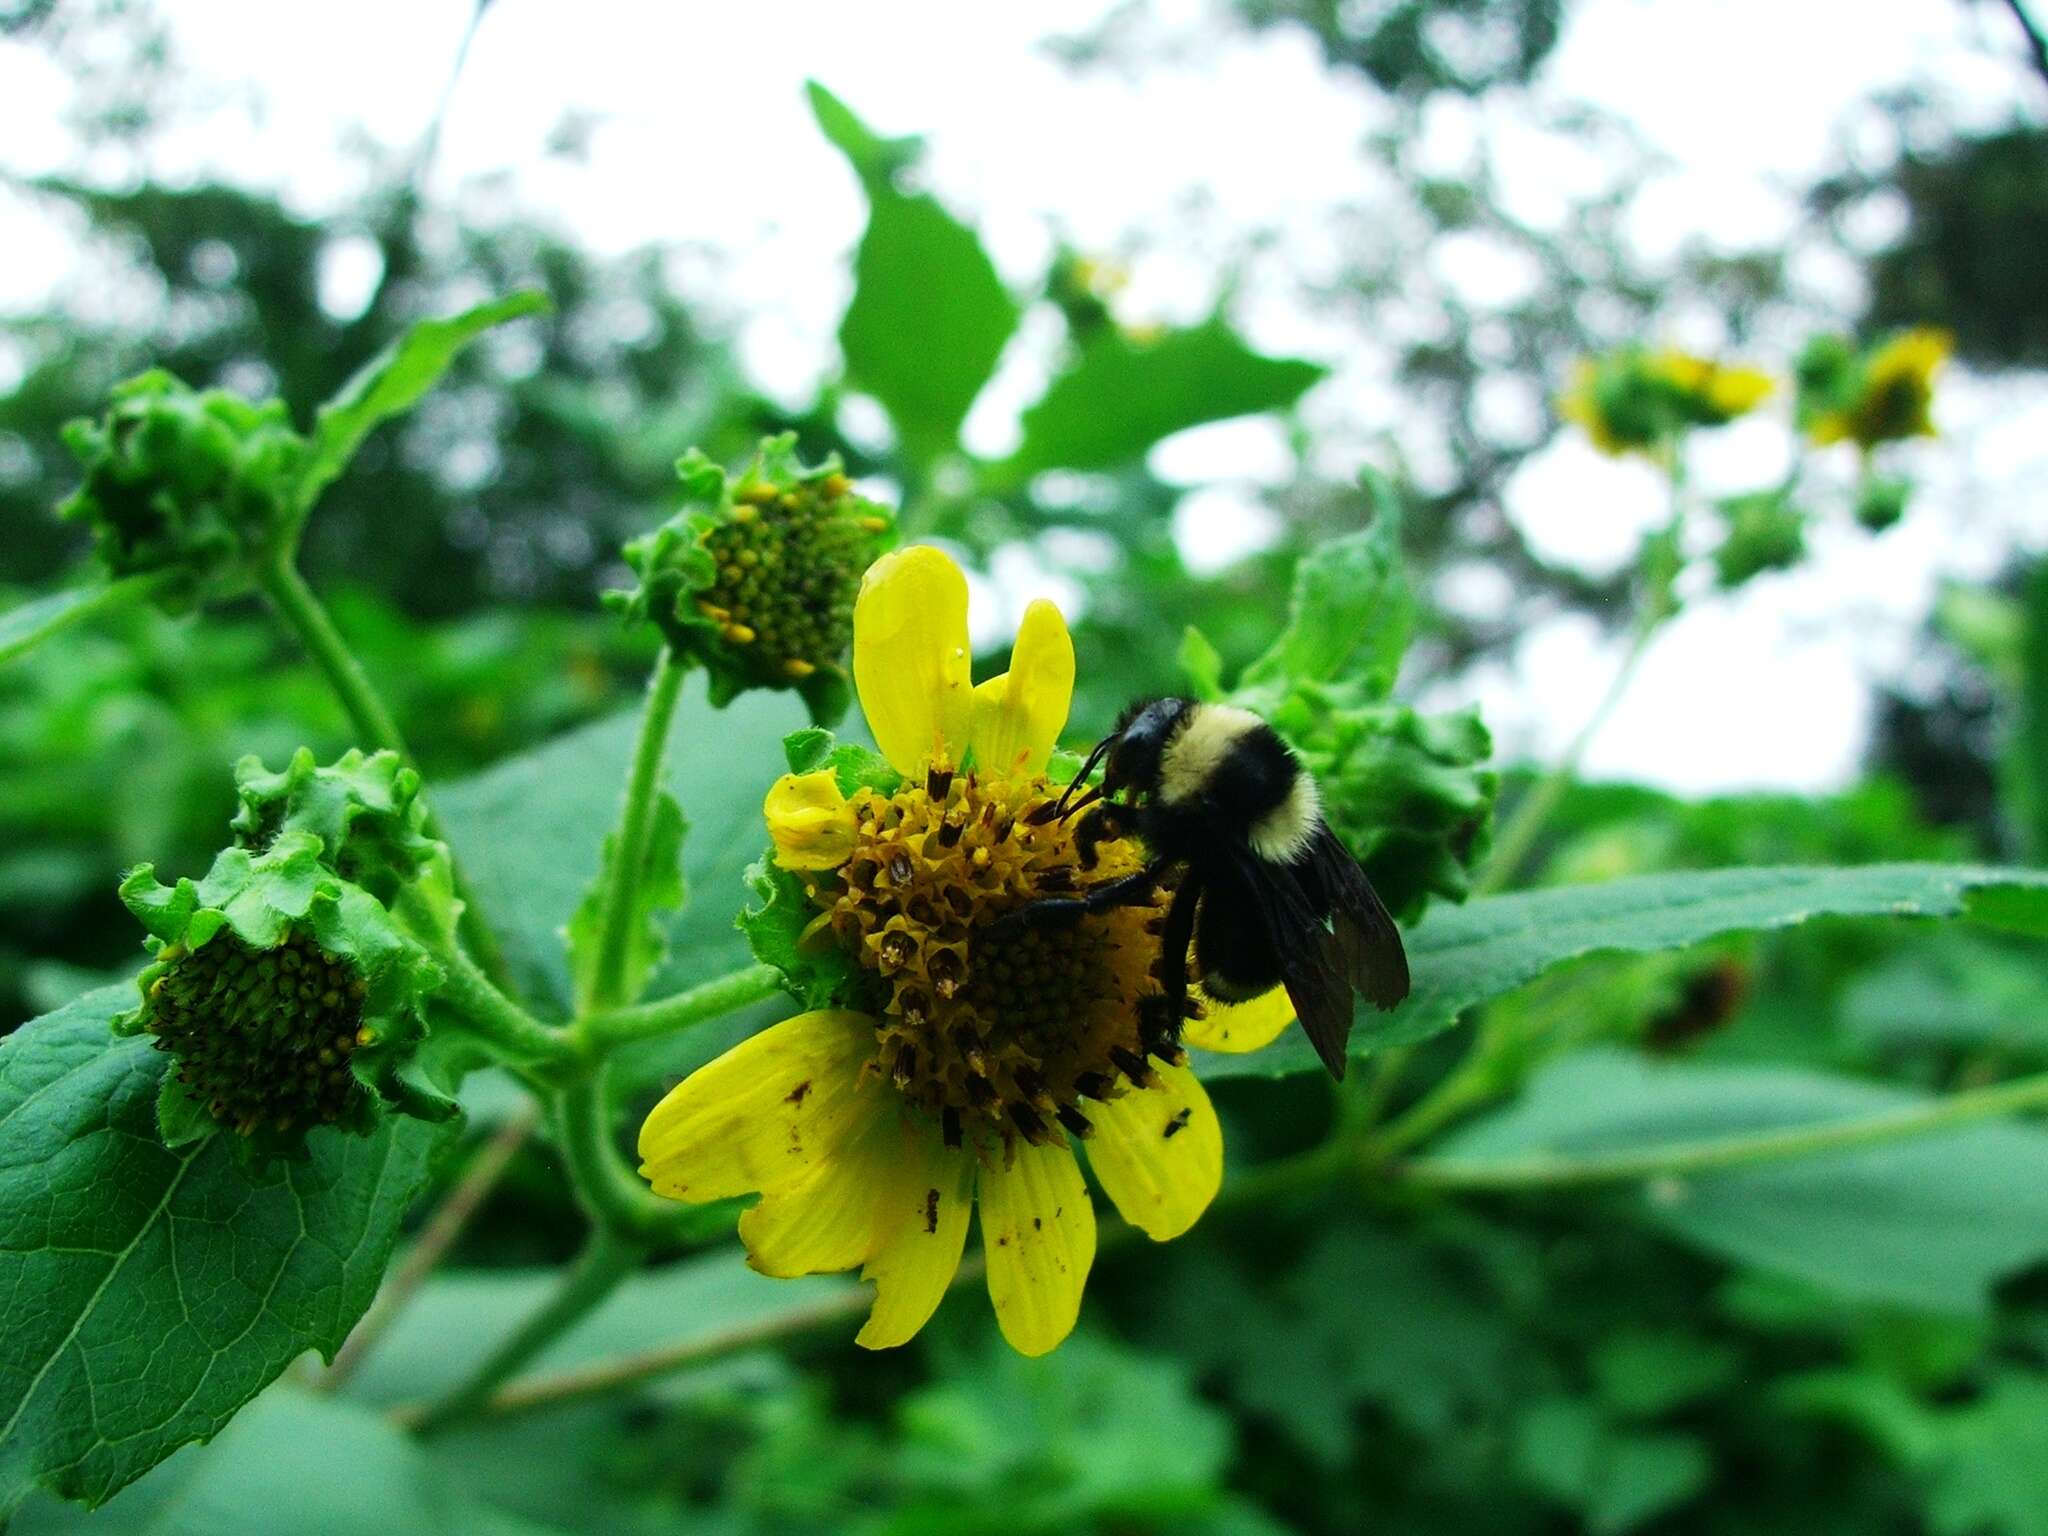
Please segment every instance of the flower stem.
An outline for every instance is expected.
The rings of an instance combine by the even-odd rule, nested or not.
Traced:
[[[1581,1155],[1548,1154],[1506,1159],[1418,1159],[1389,1169],[1406,1183],[1441,1189],[1490,1190],[1566,1188],[1713,1172],[1882,1144],[2022,1110],[2048,1108],[2048,1072],[1850,1120],[1612,1152]]]
[[[326,609],[286,553],[268,564],[261,580],[262,589],[287,627],[295,634],[325,678],[349,719],[360,745],[394,751],[410,765],[418,766],[397,722]],[[452,862],[456,892],[463,904],[459,925],[462,937],[481,960],[487,973],[500,979],[506,974],[502,954],[458,859]],[[427,834],[447,840],[430,803],[425,808]]]
[[[1515,877],[1543,827],[1571,785],[1587,748],[1621,702],[1666,614],[1651,605],[1639,615],[1623,657],[1604,695],[1551,771],[1523,796],[1495,843],[1493,854],[1473,891],[1478,895],[1492,894],[1506,887]]]
[[[510,1065],[528,1068],[562,1067],[577,1059],[576,1046],[564,1031],[541,1022],[504,994],[462,950],[451,945],[436,955],[447,970],[440,997],[463,1018],[473,1034],[495,1045]]]
[[[625,976],[626,952],[638,914],[638,891],[644,877],[664,757],[685,671],[670,647],[664,646],[650,679],[609,872],[598,955],[586,1011],[612,1010],[627,1002]]]
[[[460,1237],[539,1123],[539,1109],[531,1105],[503,1123],[496,1133],[475,1153],[451,1191],[427,1219],[420,1234],[382,1288],[372,1308],[353,1329],[328,1370],[311,1383],[317,1391],[331,1392],[345,1383],[374,1348]]]
[[[658,1241],[676,1227],[680,1214],[688,1210],[655,1196],[624,1163],[615,1141],[608,1071],[601,1060],[559,1095],[555,1104],[558,1137],[573,1188],[594,1225],[646,1242]]]
[[[605,1227],[594,1229],[584,1249],[553,1295],[495,1348],[465,1383],[418,1415],[410,1426],[418,1433],[429,1436],[462,1420],[488,1405],[498,1390],[555,1339],[579,1322],[600,1303],[643,1261],[645,1254],[640,1245]]]
[[[732,1012],[775,995],[782,988],[779,973],[769,966],[756,964],[742,968],[666,998],[635,1006],[590,1015],[577,1027],[585,1043],[602,1050],[627,1043],[674,1034],[707,1020]]]

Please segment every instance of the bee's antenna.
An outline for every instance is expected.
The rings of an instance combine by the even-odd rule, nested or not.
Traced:
[[[1115,733],[1100,740],[1075,775],[1064,788],[1057,800],[1028,819],[1034,824],[1042,824],[1064,818],[1070,811],[1069,803],[1077,789],[1083,786],[1089,776],[1118,739]],[[1099,797],[1101,791],[1098,787],[1090,798]],[[1081,804],[1090,803],[1084,799]]]

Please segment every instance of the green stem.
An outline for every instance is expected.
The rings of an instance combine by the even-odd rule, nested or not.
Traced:
[[[289,558],[281,558],[267,567],[262,588],[286,624],[295,633],[332,687],[362,745],[393,750],[409,762],[413,759],[396,722],[351,649],[332,622],[328,612]]]
[[[1407,1183],[1442,1189],[1493,1190],[1564,1188],[1706,1173],[1881,1144],[2027,1109],[2048,1108],[2048,1072],[1856,1119],[1608,1153],[1534,1156],[1508,1159],[1423,1159],[1396,1166],[1393,1171]]]
[[[609,873],[597,960],[586,1012],[614,1009],[628,1001],[624,974],[628,946],[638,915],[638,891],[644,876],[666,748],[686,670],[669,647],[664,646],[650,679]]]
[[[509,1064],[527,1068],[560,1068],[578,1059],[577,1047],[566,1032],[541,1022],[503,993],[461,949],[452,946],[436,954],[446,973],[439,998],[460,1015],[471,1033],[495,1046]]]
[[[131,607],[155,595],[180,573],[170,570],[137,573],[113,581],[54,593],[0,614],[0,664],[13,659],[68,628],[92,618]]]
[[[1491,1073],[1479,1068],[1474,1061],[1481,1048],[1475,1044],[1472,1055],[1459,1062],[1423,1096],[1370,1140],[1369,1153],[1376,1160],[1385,1160],[1430,1139],[1443,1128],[1492,1096]]]
[[[781,990],[780,973],[768,965],[754,965],[720,976],[683,992],[648,1003],[587,1016],[577,1028],[587,1045],[602,1050],[636,1041],[678,1033],[708,1019],[727,1014],[770,997]]]
[[[1511,883],[1548,819],[1571,786],[1585,752],[1625,695],[1655,634],[1667,615],[1654,605],[1647,606],[1634,625],[1628,648],[1603,697],[1550,772],[1519,801],[1510,819],[1497,838],[1491,858],[1474,889],[1477,895],[1493,894]]]
[[[553,1341],[585,1317],[643,1262],[646,1252],[637,1244],[603,1227],[594,1230],[586,1246],[553,1295],[502,1341],[463,1384],[418,1415],[411,1427],[423,1435],[431,1435],[469,1417],[488,1405],[501,1387]]]
[[[360,745],[394,751],[410,765],[418,766],[393,716],[324,606],[287,554],[270,563],[262,578],[263,591],[312,658],[345,710]],[[459,922],[462,937],[477,954],[489,974],[502,979],[506,973],[502,954],[459,861],[453,867],[456,892],[463,905]],[[447,840],[430,804],[426,807],[427,835]]]
[[[601,1060],[556,1100],[558,1137],[573,1189],[594,1224],[648,1243],[657,1241],[672,1231],[686,1209],[655,1196],[625,1163],[616,1144],[608,1072]]]

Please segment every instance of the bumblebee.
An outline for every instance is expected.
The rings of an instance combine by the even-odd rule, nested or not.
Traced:
[[[1040,824],[1084,813],[1074,835],[1083,868],[1095,868],[1099,842],[1135,834],[1150,856],[1144,869],[1067,896],[1041,898],[1004,920],[1035,925],[1151,900],[1162,885],[1173,884],[1159,967],[1162,992],[1142,1002],[1140,1019],[1146,1050],[1171,1057],[1177,1052],[1180,1024],[1190,1011],[1188,964],[1191,948],[1203,991],[1222,1002],[1244,1001],[1283,985],[1310,1042],[1333,1077],[1343,1078],[1356,994],[1385,1011],[1407,996],[1411,980],[1399,931],[1362,870],[1322,817],[1316,782],[1270,725],[1246,709],[1166,697],[1130,705],[1059,798],[1036,816]],[[1087,784],[1098,764],[1104,769],[1098,785]]]

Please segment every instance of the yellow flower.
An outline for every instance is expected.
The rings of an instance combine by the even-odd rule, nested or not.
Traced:
[[[1866,451],[1886,442],[1937,434],[1932,419],[1933,377],[1952,351],[1953,337],[1945,330],[1918,327],[1895,336],[1863,359],[1849,399],[1837,408],[1817,411],[1807,423],[1809,438],[1819,446],[1850,440]]]
[[[869,571],[854,609],[854,674],[871,733],[902,784],[845,795],[831,770],[783,777],[764,803],[777,863],[800,874],[815,913],[806,942],[839,946],[856,963],[866,1006],[810,1010],[754,1036],[678,1085],[650,1115],[639,1137],[642,1171],[659,1194],[695,1203],[760,1192],[739,1226],[753,1267],[772,1276],[859,1270],[877,1292],[858,1342],[877,1349],[907,1342],[931,1316],[960,1266],[971,1208],[978,1199],[989,1292],[1004,1337],[1026,1355],[1053,1349],[1073,1328],[1096,1243],[1096,1215],[1073,1148],[1084,1140],[1096,1180],[1125,1219],[1158,1241],[1183,1234],[1207,1208],[1222,1181],[1222,1132],[1208,1096],[1176,1044],[1140,1038],[1138,1000],[1158,989],[1159,929],[1168,895],[1054,928],[989,932],[994,920],[1036,898],[1139,869],[1144,855],[1126,839],[1103,840],[1095,867],[1083,870],[1070,824],[1033,825],[1029,814],[1058,794],[1044,771],[1071,704],[1075,653],[1059,610],[1043,601],[1026,611],[1006,674],[971,687],[965,578],[943,553],[919,546],[885,557]],[[1231,1008],[1207,1001],[1182,1038],[1208,1048],[1249,1051],[1269,1042],[1293,1017],[1282,992]]]
[[[1584,428],[1598,450],[1613,457],[1632,452],[1654,454],[1665,450],[1681,433],[1694,427],[1722,425],[1754,410],[1775,387],[1769,375],[1750,367],[1726,364],[1673,349],[1625,348],[1597,358],[1581,358],[1574,366],[1570,387],[1557,400],[1560,415]]]

